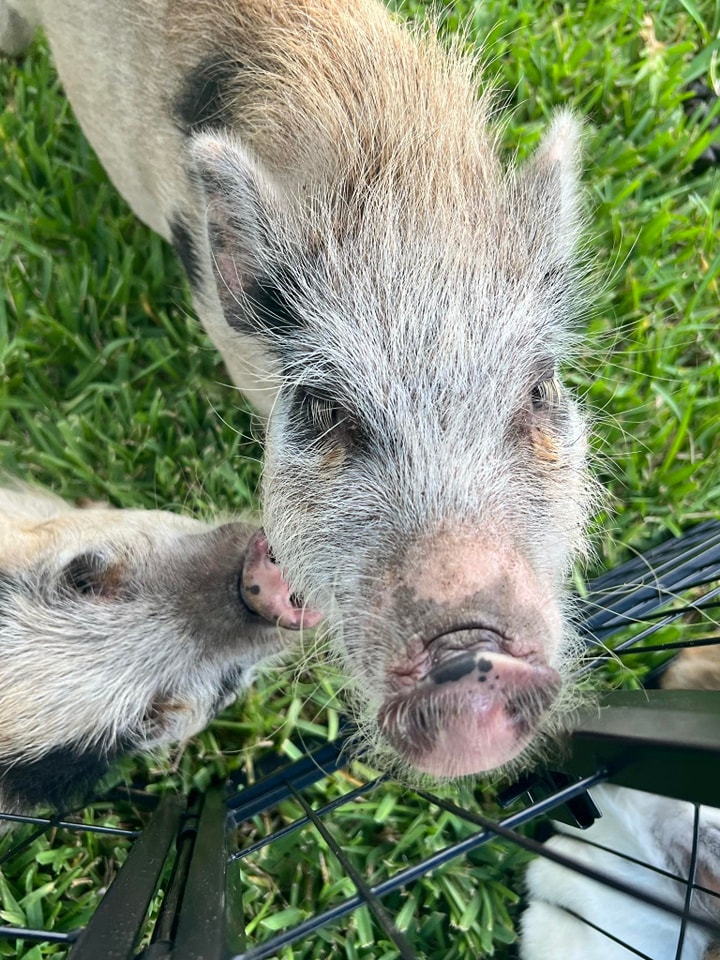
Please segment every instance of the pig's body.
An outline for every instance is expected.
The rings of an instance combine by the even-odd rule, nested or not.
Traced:
[[[572,653],[560,595],[568,567],[582,546],[589,499],[583,420],[555,379],[578,286],[572,258],[578,230],[576,123],[560,113],[532,160],[520,172],[502,169],[487,121],[487,99],[476,100],[474,64],[397,24],[380,5],[366,0],[178,0],[171,2],[64,0],[0,0],[0,47],[17,50],[36,20],[43,23],[77,117],[118,187],[144,222],[172,241],[190,277],[196,309],[238,385],[268,422],[263,516],[269,542],[293,589],[326,614],[328,644],[349,675],[366,737],[417,769],[444,777],[490,769],[511,761],[533,740],[561,686],[560,672]]]

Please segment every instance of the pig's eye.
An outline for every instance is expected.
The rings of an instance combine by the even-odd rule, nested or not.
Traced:
[[[76,596],[95,597],[106,599],[119,599],[122,586],[122,571],[120,565],[114,562],[110,563],[106,557],[97,553],[88,552],[77,556],[68,563],[60,574],[59,581],[60,590]]]
[[[560,382],[556,377],[553,376],[546,379],[539,380],[533,387],[531,393],[531,402],[534,411],[540,412],[547,411],[555,407],[559,406],[562,400],[562,388]]]
[[[304,424],[311,429],[316,439],[321,439],[332,434],[335,438],[341,433],[348,435],[353,432],[354,427],[352,418],[348,411],[339,404],[331,397],[318,391],[303,388],[299,388],[296,395],[300,415]]]

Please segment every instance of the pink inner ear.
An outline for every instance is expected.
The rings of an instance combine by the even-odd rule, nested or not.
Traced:
[[[214,263],[224,290],[236,300],[241,295],[250,278],[242,275],[237,260],[228,249],[216,249],[213,253]]]
[[[268,237],[272,235],[275,213],[283,206],[281,194],[260,162],[233,136],[218,132],[193,136],[191,148],[205,192],[208,230],[214,266],[220,277],[218,285],[221,300],[226,292],[237,298],[253,279],[262,272],[268,256]]]

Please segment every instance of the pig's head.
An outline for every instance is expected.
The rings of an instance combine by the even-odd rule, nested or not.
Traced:
[[[557,703],[572,650],[562,590],[570,565],[582,548],[592,486],[586,470],[586,429],[575,402],[558,380],[558,364],[567,356],[570,320],[581,292],[573,262],[580,218],[577,192],[578,128],[571,116],[558,114],[532,159],[521,169],[504,171],[489,136],[476,133],[460,163],[431,167],[409,149],[374,169],[335,172],[326,182],[293,184],[227,137],[201,136],[194,146],[208,201],[209,234],[225,318],[244,338],[262,346],[276,379],[267,427],[263,520],[271,549],[293,590],[325,613],[328,644],[347,672],[363,733],[417,770],[443,778],[492,770],[524,754]]]

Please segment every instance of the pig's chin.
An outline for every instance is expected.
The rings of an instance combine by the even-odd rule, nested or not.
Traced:
[[[387,699],[379,710],[378,719],[381,732],[399,756],[420,771],[441,778],[456,777],[490,771],[503,766],[516,757],[533,739],[542,716],[556,697],[561,687],[560,676],[554,669],[495,651],[476,650],[459,654],[444,662],[413,687]]]

